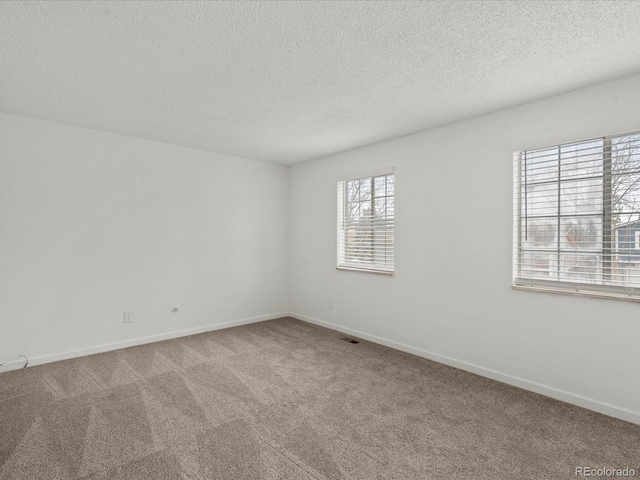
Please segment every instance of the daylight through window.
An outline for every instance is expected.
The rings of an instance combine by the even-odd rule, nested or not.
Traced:
[[[640,132],[599,138],[534,150],[519,152],[515,155],[514,262],[514,285],[551,288],[558,290],[640,298],[640,177]]]
[[[394,173],[360,178],[338,182],[338,253],[337,264],[338,268],[390,273],[394,272]]]

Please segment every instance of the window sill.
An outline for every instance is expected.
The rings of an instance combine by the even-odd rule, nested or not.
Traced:
[[[336,270],[349,271],[357,272],[370,273],[388,276],[394,276],[394,271],[382,270],[374,269],[370,269],[358,267],[344,266],[336,266]]]
[[[537,292],[575,296],[597,298],[612,300],[620,300],[640,303],[640,297],[622,294],[597,292],[594,292],[582,290],[576,290],[560,289],[549,287],[512,284],[512,289],[516,290]]]

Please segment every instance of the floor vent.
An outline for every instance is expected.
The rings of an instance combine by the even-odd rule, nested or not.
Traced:
[[[353,344],[359,344],[360,342],[360,341],[350,338],[346,338],[346,337],[341,340],[343,340]]]

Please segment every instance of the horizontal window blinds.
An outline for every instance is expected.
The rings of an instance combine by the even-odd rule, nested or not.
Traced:
[[[347,180],[338,182],[338,210],[337,214],[338,224],[337,267],[342,268],[385,272],[391,273],[394,269],[394,174],[386,174],[376,176]]]
[[[515,285],[545,286],[563,290],[608,293],[629,296],[640,296],[640,132],[599,138],[516,153],[514,157],[514,280]]]

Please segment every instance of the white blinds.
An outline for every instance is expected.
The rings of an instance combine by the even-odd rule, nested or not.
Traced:
[[[514,281],[515,285],[544,286],[556,289],[640,297],[640,132],[599,138],[516,153],[514,160]]]
[[[338,222],[337,255],[337,268],[344,268],[392,273],[394,269],[394,174],[381,175],[348,180],[338,182],[338,204],[337,218]]]

